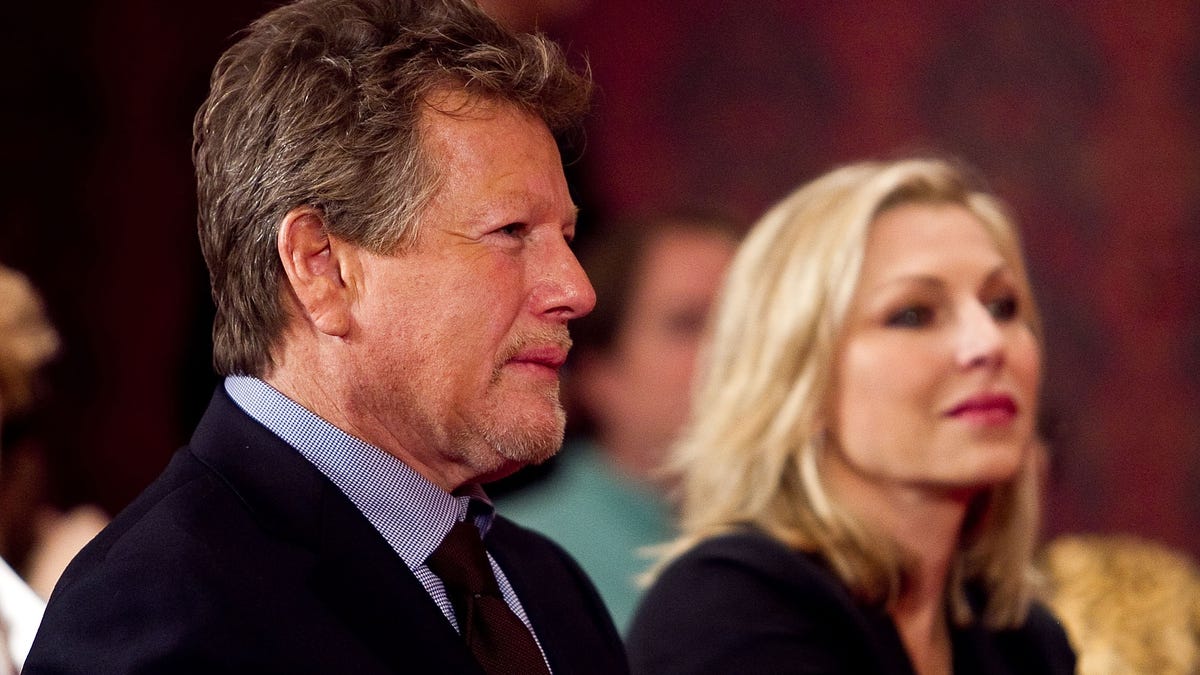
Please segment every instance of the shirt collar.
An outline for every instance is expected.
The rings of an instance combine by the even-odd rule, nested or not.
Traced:
[[[412,570],[422,565],[456,521],[471,517],[485,536],[494,520],[494,507],[480,485],[470,484],[452,494],[443,490],[395,456],[340,429],[259,379],[245,376],[226,377],[224,387],[233,401],[248,414],[299,452],[348,497]]]

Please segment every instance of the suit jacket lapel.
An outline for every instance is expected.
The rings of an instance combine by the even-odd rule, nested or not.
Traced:
[[[556,548],[498,516],[487,537],[487,547],[508,577],[532,624],[553,671],[559,673],[625,672],[621,641],[602,601],[580,569]],[[614,654],[618,663],[605,662],[605,658]]]
[[[191,444],[194,453],[234,490],[266,531],[304,547],[315,557],[313,590],[349,629],[396,672],[480,672],[465,644],[410,570],[347,497],[300,454],[238,408],[219,387],[208,410],[198,426]]]
[[[345,513],[345,507],[354,507],[339,493],[326,508],[322,520],[316,583],[318,593],[332,610],[340,614],[346,624],[378,653],[383,655],[396,672],[425,672],[481,673],[466,645],[417,579],[368,521],[355,511],[352,517]]]

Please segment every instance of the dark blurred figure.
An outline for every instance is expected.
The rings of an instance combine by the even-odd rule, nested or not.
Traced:
[[[571,439],[547,476],[498,500],[499,512],[556,540],[576,558],[596,584],[620,629],[625,629],[641,594],[635,578],[646,570],[649,562],[642,549],[674,537],[673,517],[667,501],[668,488],[657,474],[669,445],[676,439],[689,407],[693,367],[711,306],[740,232],[732,222],[717,217],[684,215],[634,220],[599,229],[581,238],[580,259],[597,292],[597,309],[572,326],[573,346],[565,388],[570,410]]]
[[[59,350],[59,338],[46,317],[40,298],[26,278],[16,271],[0,266],[0,429],[7,431],[7,425],[15,425],[31,408],[35,398],[35,384],[38,372]],[[23,666],[44,608],[43,602],[4,560],[0,562],[0,673],[11,673]],[[5,529],[0,532],[6,541],[13,538],[12,530],[30,515],[30,508],[20,508],[21,513],[13,513],[15,507],[31,506],[20,497],[21,484],[5,474],[2,479]],[[5,457],[6,464],[12,464],[10,457]],[[0,448],[5,453],[9,448]]]
[[[54,420],[47,420],[42,413],[41,398],[48,393],[42,372],[59,351],[60,340],[45,311],[40,295],[22,274],[0,266],[0,434],[4,469],[0,473],[0,541],[4,556],[41,598],[47,598],[61,573],[71,559],[109,520],[100,508],[84,504],[63,512],[53,505],[48,486],[46,448],[41,432]]]

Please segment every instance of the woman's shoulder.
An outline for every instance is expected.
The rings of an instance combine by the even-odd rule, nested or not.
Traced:
[[[635,672],[675,673],[722,672],[716,664],[724,664],[728,672],[778,672],[781,664],[810,663],[814,672],[888,672],[888,657],[904,658],[887,615],[856,604],[848,591],[813,554],[797,551],[757,530],[740,530],[705,539],[670,563],[644,596],[629,635],[628,646]]]
[[[745,527],[704,539],[682,554],[664,569],[663,575],[697,572],[737,571],[796,582],[806,581],[823,585],[840,586],[836,578],[816,553],[795,549],[756,528]]]
[[[774,594],[793,592],[807,594],[809,601],[824,595],[829,601],[845,605],[848,609],[857,605],[848,590],[817,553],[795,548],[756,528],[747,526],[703,539],[681,554],[662,569],[655,586],[693,585],[703,582],[739,583],[748,587],[759,587]]]
[[[1076,657],[1064,630],[1052,613],[1044,606],[1036,602],[1031,606],[1024,622],[1020,626],[999,630],[987,629],[977,624],[967,629],[960,629],[956,637],[956,671],[1017,673],[1032,675],[1073,675],[1076,667]]]
[[[1034,663],[1042,664],[1043,672],[1056,675],[1061,674],[1065,675],[1074,673],[1076,668],[1076,656],[1063,626],[1049,608],[1038,602],[1034,602],[1030,607],[1026,620],[1020,627],[1011,631],[1008,639],[1021,645]],[[1036,672],[1031,669],[1024,672]]]

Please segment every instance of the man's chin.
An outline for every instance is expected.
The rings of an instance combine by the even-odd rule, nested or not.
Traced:
[[[527,434],[523,434],[518,437],[505,435],[499,438],[494,437],[487,440],[485,449],[475,454],[473,463],[478,476],[474,482],[484,483],[493,482],[504,478],[527,466],[541,464],[555,455],[561,447],[562,435],[560,431],[557,435],[544,438],[534,438]]]
[[[556,424],[550,427],[540,429],[527,427],[494,439],[493,447],[498,455],[505,460],[519,466],[541,464],[557,454],[563,442],[563,425]]]
[[[538,406],[514,407],[520,414],[491,419],[476,429],[459,447],[476,449],[468,453],[474,455],[473,463],[482,475],[487,476],[487,480],[494,480],[514,472],[524,466],[541,464],[555,455],[562,446],[565,424],[565,415],[560,405],[549,405],[543,398]]]

